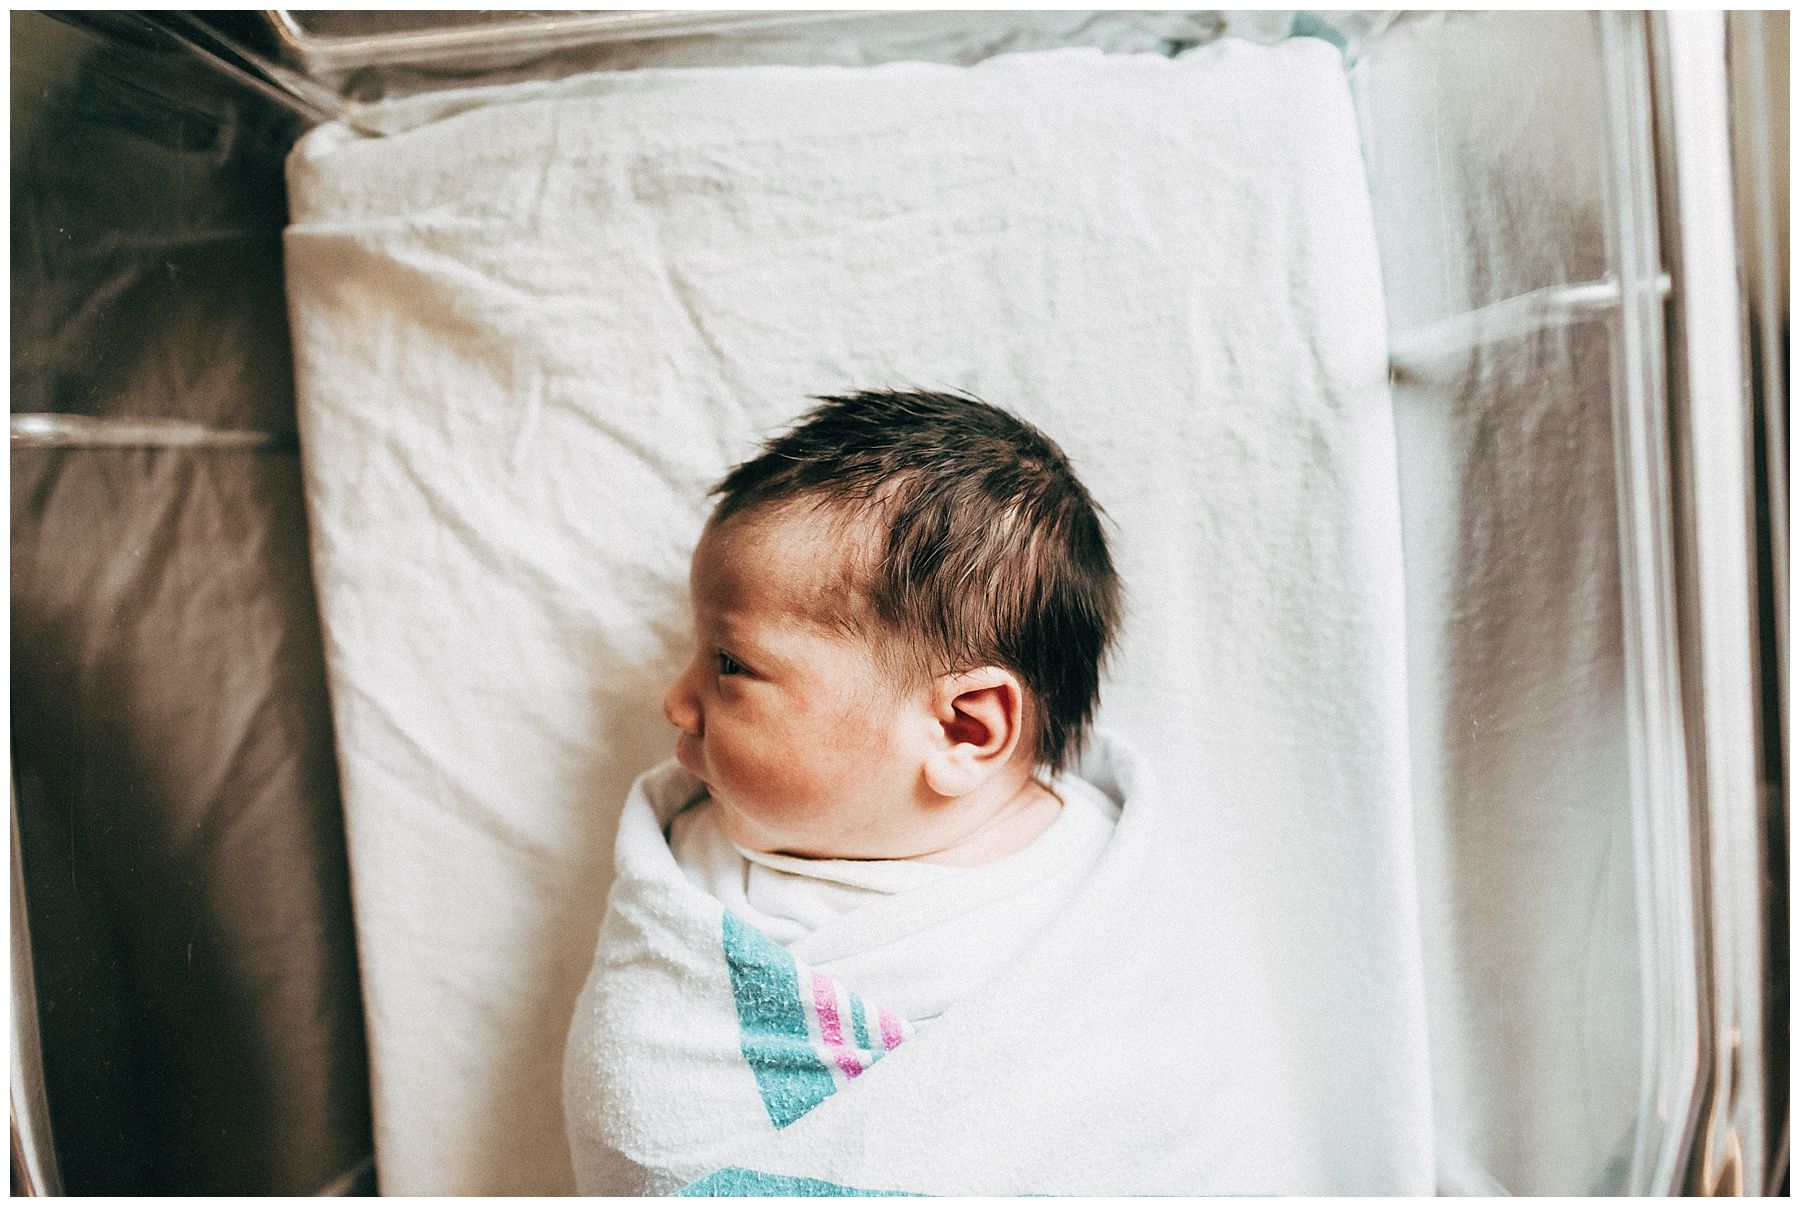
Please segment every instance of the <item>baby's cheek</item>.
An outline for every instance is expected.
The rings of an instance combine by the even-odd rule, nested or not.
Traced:
[[[820,788],[803,753],[785,745],[765,739],[736,745],[714,762],[720,787],[729,793],[740,810],[764,823],[801,822],[817,815],[826,802],[820,801]]]

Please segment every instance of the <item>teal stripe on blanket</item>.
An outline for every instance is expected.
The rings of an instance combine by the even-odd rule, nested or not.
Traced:
[[[778,1175],[729,1166],[678,1190],[677,1197],[908,1197],[910,1192],[869,1190],[850,1187],[812,1178]]]
[[[785,1128],[830,1096],[836,1088],[831,1074],[813,1049],[799,988],[797,966],[785,949],[728,911],[723,914],[723,947],[740,1024],[742,1052],[756,1079],[765,1108],[775,1128]]]
[[[872,1050],[867,1018],[869,1008],[866,1002],[859,997],[852,995],[851,1008],[851,1017],[853,1038],[857,1048],[864,1050]]]

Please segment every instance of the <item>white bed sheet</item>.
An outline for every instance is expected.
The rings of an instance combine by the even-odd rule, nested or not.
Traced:
[[[1291,1184],[1327,1191],[1430,1191],[1431,1126],[1408,786],[1400,541],[1381,285],[1347,82],[1331,46],[1302,39],[1267,48],[1227,41],[1174,59],[1070,50],[1008,56],[979,65],[655,70],[565,81],[378,140],[323,126],[291,156],[288,267],[306,484],[339,748],[370,1043],[379,1172],[384,1193],[562,1193],[572,1188],[557,1091],[563,1037],[600,921],[613,825],[630,780],[671,748],[657,699],[686,654],[685,571],[710,484],[823,392],[905,385],[967,389],[1028,416],[1060,441],[1111,518],[1129,611],[1101,716],[1147,753],[1165,794],[1188,798],[1193,883],[1164,889],[1202,895],[1274,1044],[1242,1091],[1282,1122]],[[1152,991],[1180,994],[1198,968],[1170,969]]]

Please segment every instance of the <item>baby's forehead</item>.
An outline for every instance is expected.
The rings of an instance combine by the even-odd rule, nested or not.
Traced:
[[[693,588],[711,594],[722,606],[780,610],[833,627],[841,627],[848,614],[867,603],[866,580],[872,557],[878,557],[875,527],[854,515],[813,507],[786,506],[739,513],[707,526],[695,554]]]
[[[702,545],[709,544],[733,559],[760,558],[800,566],[816,566],[822,571],[848,568],[871,553],[875,526],[869,519],[849,510],[792,502],[733,514],[724,520],[709,522],[702,536]]]

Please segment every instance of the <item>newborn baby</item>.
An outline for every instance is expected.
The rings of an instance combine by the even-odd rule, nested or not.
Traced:
[[[935,393],[863,393],[829,399],[722,481],[690,567],[695,653],[662,702],[678,734],[675,758],[638,778],[621,816],[608,909],[565,1053],[565,1106],[578,1183],[583,1193],[824,1193],[897,1175],[882,1162],[975,1144],[971,1166],[999,1186],[1034,1190],[1046,1163],[1014,1141],[1016,1169],[994,1161],[991,1145],[1016,1130],[972,1099],[968,1080],[994,1064],[1009,1113],[1050,1112],[1031,1140],[1068,1161],[1063,1129],[1090,1127],[1094,1084],[1110,1079],[1132,1109],[1167,1118],[1168,1105],[1143,1095],[1144,1068],[1162,1069],[1169,1039],[1116,1025],[1132,979],[1104,981],[1083,970],[1158,933],[1136,877],[1153,849],[1146,840],[1147,781],[1122,746],[1096,737],[1074,771],[1098,697],[1100,667],[1120,614],[1120,590],[1094,504],[1057,446],[1027,423],[973,398]],[[1057,1047],[1103,1069],[1047,1094],[1028,1083],[1053,1067],[1010,1058],[1025,1035],[1045,1043],[1060,1028],[1072,1034]],[[816,1109],[855,1083],[853,1114]],[[1157,1130],[1131,1122],[1131,1134],[1154,1146]],[[986,1121],[973,1129],[955,1113],[966,1105]],[[1060,1175],[1084,1186],[1085,1163]]]
[[[938,394],[863,394],[829,400],[725,479],[691,565],[696,654],[662,701],[665,714],[680,731],[675,756],[706,788],[670,827],[672,853],[691,881],[789,950],[835,920],[887,897],[923,890],[964,895],[971,915],[935,923],[960,927],[963,940],[937,952],[899,942],[814,964],[917,1023],[979,986],[1055,914],[1105,847],[1117,806],[1066,772],[1097,701],[1099,665],[1116,620],[1119,590],[1093,504],[1056,445],[1024,422],[974,399]],[[1008,884],[1006,907],[987,916],[975,909],[988,885]],[[1031,865],[1026,884],[1007,866],[1014,859]]]

